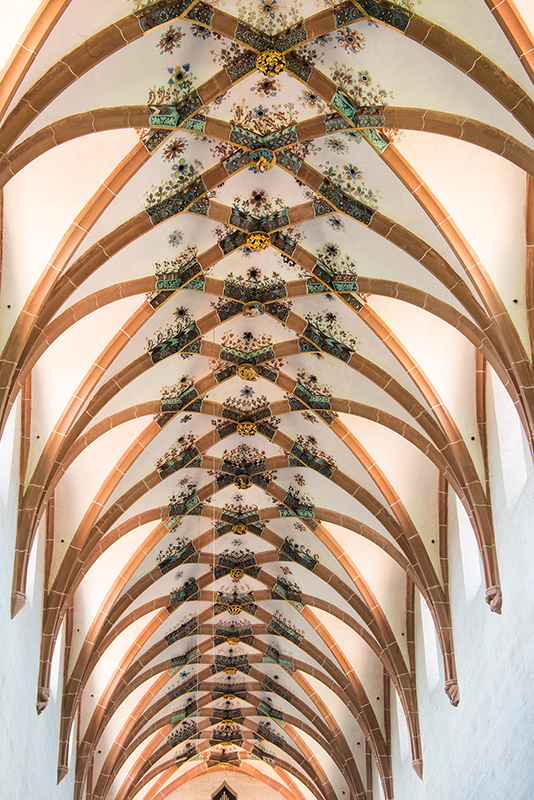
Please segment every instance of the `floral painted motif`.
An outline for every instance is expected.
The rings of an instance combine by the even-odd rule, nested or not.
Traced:
[[[373,208],[377,208],[379,193],[374,190],[367,187],[363,182],[360,170],[352,164],[348,164],[341,166],[337,164],[331,164],[328,159],[324,164],[321,164],[319,168],[326,179],[335,185],[352,198],[360,201]]]
[[[317,46],[324,47],[332,41],[332,34],[324,34],[314,39],[311,46]]]
[[[297,0],[286,6],[281,7],[277,0],[260,0],[255,5],[247,3],[247,0],[237,0],[233,13],[235,13],[238,19],[268,35],[273,35],[301,22],[304,17],[302,1]]]
[[[179,65],[173,68],[168,68],[168,72],[171,76],[168,81],[168,85],[179,90],[182,93],[186,88],[190,88],[191,79],[189,75],[190,71],[190,63],[185,63],[187,64]]]
[[[156,187],[152,186],[149,192],[145,194],[145,207],[148,208],[169,198],[178,193],[195,180],[199,175],[202,168],[202,163],[196,159],[192,164],[187,163],[182,157],[178,163],[172,166],[172,178]]]
[[[328,312],[310,313],[305,315],[305,319],[312,325],[327,336],[335,339],[343,344],[351,351],[356,351],[358,347],[358,340],[349,333],[342,324],[336,313],[329,311]]]
[[[345,226],[343,222],[338,216],[327,217],[327,224],[335,231],[343,230]]]
[[[196,257],[198,251],[196,246],[188,245],[173,261],[165,260],[155,263],[155,272],[156,276],[161,276],[175,273],[180,271],[180,268]]]
[[[298,120],[294,103],[290,102],[283,104],[274,104],[270,107],[266,107],[261,104],[253,109],[247,108],[242,104],[237,102],[232,105],[230,122],[235,125],[249,129],[258,134],[263,135],[273,132],[281,128],[295,124]]]
[[[202,40],[206,40],[212,38],[212,37],[217,40],[221,40],[222,36],[218,33],[207,28],[202,25],[196,23],[191,25],[191,32],[194,37]]]
[[[336,40],[339,45],[345,49],[348,53],[355,54],[357,53],[365,47],[365,37],[359,32],[350,28],[341,28],[336,33]]]
[[[357,180],[361,178],[362,174],[361,170],[359,170],[355,165],[348,163],[350,164],[344,164],[343,167],[346,177],[350,180]]]
[[[157,87],[152,87],[149,91],[147,101],[147,105],[177,105],[191,92],[196,82],[196,77],[191,71],[190,63],[188,63],[167,68],[168,77],[167,84]]]
[[[275,97],[281,88],[281,83],[275,78],[270,76],[266,76],[258,82],[258,83],[251,87],[250,91],[254,92],[261,97]]]
[[[344,63],[339,64],[336,60],[330,69],[330,75],[332,79],[340,89],[344,91],[360,105],[374,106],[379,105],[385,105],[392,96],[392,92],[387,91],[379,84],[375,86],[371,76],[367,70],[360,70],[356,74],[352,68]]]
[[[158,46],[162,55],[167,54],[171,54],[175,48],[179,48],[183,37],[183,34],[180,28],[175,28],[171,25],[161,36],[158,42]]]
[[[229,45],[222,47],[219,52],[212,50],[210,52],[213,57],[213,61],[221,67],[228,67],[240,62],[247,52],[245,48],[236,42],[232,41]]]
[[[347,152],[349,148],[347,142],[340,139],[336,137],[330,137],[325,140],[326,147],[335,153],[342,154]]]
[[[179,156],[184,152],[187,146],[187,141],[183,138],[174,139],[165,146],[163,150],[162,156],[164,160],[171,161],[175,160]]]
[[[303,90],[299,99],[304,106],[314,109],[317,113],[322,114],[327,113],[328,108],[326,104],[318,95],[309,89]]]
[[[183,232],[179,231],[180,230],[175,230],[169,235],[168,239],[170,246],[176,247],[182,242],[183,238]]]
[[[259,10],[263,17],[267,17],[271,20],[275,19],[276,15],[279,11],[278,3],[274,0],[260,0],[260,2],[258,5]]]

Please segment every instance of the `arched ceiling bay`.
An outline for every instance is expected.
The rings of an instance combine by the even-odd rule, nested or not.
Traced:
[[[20,37],[25,8],[11,26],[18,42],[3,71],[0,164],[3,209],[1,420],[21,406],[21,487],[12,608],[15,615],[25,602],[29,554],[37,536],[45,537],[45,595],[37,709],[43,713],[49,697],[53,648],[66,642],[58,778],[66,775],[72,729],[76,729],[75,797],[118,799],[180,797],[184,787],[216,787],[212,774],[225,770],[241,786],[308,800],[362,799],[378,784],[387,800],[395,797],[391,760],[390,691],[396,691],[409,729],[413,767],[422,777],[423,753],[418,721],[414,629],[415,598],[420,594],[436,628],[447,702],[459,704],[448,580],[447,501],[456,494],[477,541],[491,611],[500,612],[501,595],[489,489],[484,396],[489,369],[502,381],[532,442],[532,187],[534,135],[532,37],[512,3],[361,0],[336,4],[320,0],[106,2],[43,3]]]

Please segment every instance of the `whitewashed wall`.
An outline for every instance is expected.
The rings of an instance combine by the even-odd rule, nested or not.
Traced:
[[[71,800],[73,793],[73,769],[57,787],[57,764],[61,682],[63,664],[61,656],[62,647],[58,647],[54,658],[50,701],[47,709],[38,717],[36,711],[37,677],[39,658],[40,632],[42,619],[44,536],[40,535],[33,549],[29,572],[28,598],[25,606],[14,619],[10,619],[10,602],[18,495],[18,409],[14,409],[0,447],[0,751],[0,800]]]
[[[533,800],[534,790],[534,473],[515,411],[498,379],[491,375],[488,382],[488,412],[491,488],[503,598],[502,616],[492,613],[485,602],[480,564],[474,538],[464,514],[452,496],[449,505],[450,527],[449,551],[453,626],[461,700],[457,708],[451,707],[443,690],[443,670],[439,663],[439,680],[435,682],[432,647],[427,653],[420,610],[417,615],[418,692],[424,763],[424,780],[420,781],[411,768],[404,720],[399,719],[397,705],[393,700],[392,737],[395,800]]]

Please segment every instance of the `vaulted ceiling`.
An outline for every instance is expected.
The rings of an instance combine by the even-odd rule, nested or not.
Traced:
[[[471,0],[405,2],[301,0],[189,2],[44,1],[6,62],[1,87],[0,170],[3,210],[1,413],[4,427],[20,403],[21,490],[11,609],[15,615],[25,603],[30,551],[39,537],[46,576],[37,711],[48,704],[54,648],[65,652],[58,778],[64,777],[75,730],[76,798],[163,798],[212,769],[254,779],[287,798],[367,800],[377,779],[387,800],[393,798],[390,704],[395,692],[408,727],[414,769],[422,777],[424,744],[419,733],[414,623],[419,596],[436,629],[445,680],[443,702],[459,703],[448,580],[447,531],[451,497],[469,522],[480,553],[490,611],[500,612],[501,597],[488,480],[485,396],[488,374],[505,385],[530,443],[533,427],[532,315],[534,128],[534,43],[514,3]],[[12,23],[15,37],[26,22],[22,7]]]

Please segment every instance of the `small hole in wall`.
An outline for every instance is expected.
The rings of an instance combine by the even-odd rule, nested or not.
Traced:
[[[433,540],[432,538],[431,543],[434,544],[435,542],[434,538]]]
[[[102,754],[100,753],[103,751],[99,750],[97,752],[98,754]]]
[[[91,698],[94,698],[94,694],[91,694]]]
[[[471,439],[473,441],[475,441],[475,436],[472,436]]]
[[[405,634],[406,633],[402,632],[401,635],[404,636]]]
[[[40,435],[38,435],[37,434],[36,439],[40,439]]]
[[[379,698],[377,695],[376,700],[380,700],[380,696]]]
[[[61,543],[64,543],[64,539],[61,539]]]
[[[513,299],[513,303],[516,304],[518,303],[518,299]]]
[[[77,632],[80,632],[80,629],[77,629]]]
[[[7,304],[7,308],[10,309],[11,307],[11,305],[9,304]]]
[[[361,743],[362,742],[357,742],[357,745],[360,745]]]

